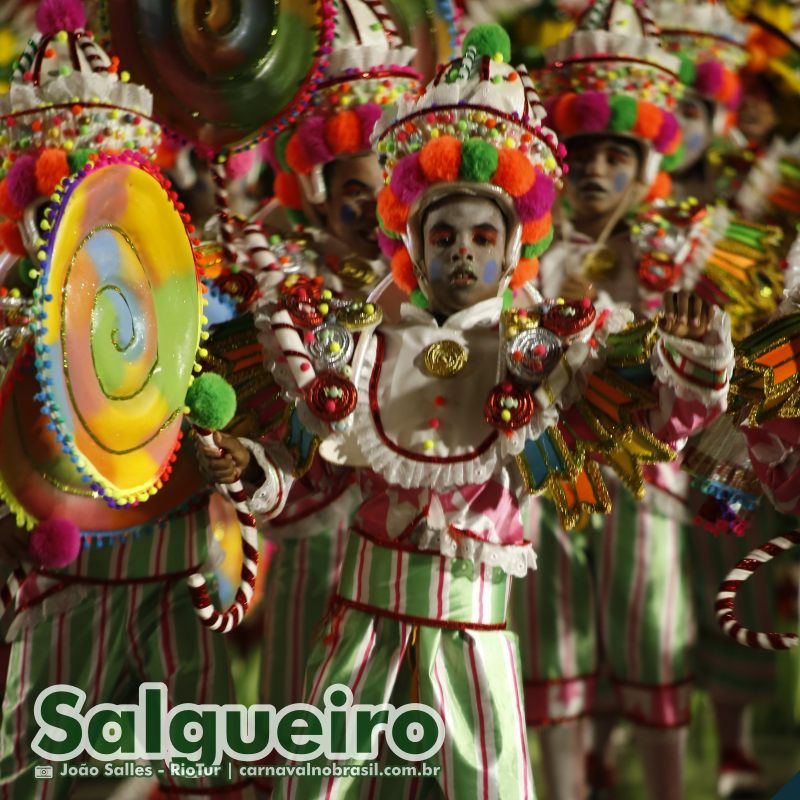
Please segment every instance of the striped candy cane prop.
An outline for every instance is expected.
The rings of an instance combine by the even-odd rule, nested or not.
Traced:
[[[31,532],[28,542],[28,560],[22,562],[10,573],[0,591],[0,618],[13,605],[19,590],[30,572],[38,566],[50,569],[58,569],[66,566],[76,559],[80,550],[80,532],[73,522],[60,518],[52,518],[39,523]]]
[[[213,630],[223,633],[230,632],[242,622],[249,608],[254,592],[258,563],[258,543],[255,517],[250,511],[247,496],[241,481],[237,481],[224,487],[234,506],[241,529],[243,559],[239,586],[231,606],[224,613],[216,609],[209,595],[205,577],[198,573],[191,574],[187,580],[195,610],[202,623]],[[189,408],[189,418],[199,438],[204,445],[221,453],[213,438],[213,431],[224,428],[233,417],[236,407],[235,391],[222,377],[213,373],[205,373],[195,380],[188,391],[186,401]]]
[[[735,617],[735,608],[736,594],[741,585],[757,570],[781,553],[800,543],[800,531],[793,531],[782,536],[776,537],[754,550],[738,563],[729,573],[720,588],[715,605],[718,623],[725,633],[741,645],[752,648],[770,650],[785,650],[797,647],[800,641],[797,635],[792,633],[756,632],[741,625]]]

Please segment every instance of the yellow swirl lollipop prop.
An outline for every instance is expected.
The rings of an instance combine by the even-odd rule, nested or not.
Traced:
[[[41,271],[35,295],[35,365],[40,391],[36,397],[49,420],[73,474],[71,479],[118,507],[145,501],[161,487],[180,440],[185,395],[192,379],[201,333],[202,295],[185,220],[173,204],[166,182],[152,165],[130,153],[98,159],[57,192],[41,223],[43,235],[37,254]]]

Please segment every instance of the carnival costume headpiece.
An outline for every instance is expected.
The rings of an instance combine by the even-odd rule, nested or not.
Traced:
[[[750,56],[747,66],[747,71],[777,79],[778,88],[788,90],[793,94],[800,94],[800,7],[783,0],[776,1],[760,0],[752,5],[745,19],[751,24],[747,45]]]
[[[128,150],[152,156],[160,134],[159,126],[149,118],[152,110],[152,96],[146,88],[129,82],[117,59],[109,57],[84,27],[86,20],[82,5],[75,0],[43,0],[37,9],[36,20],[39,31],[31,40],[16,62],[8,94],[0,95],[0,216],[6,219],[0,225],[0,246],[16,255],[26,256],[26,249],[16,224],[38,198],[49,198],[62,180],[82,167],[94,153]]]
[[[579,135],[606,133],[633,139],[645,148],[642,181],[649,186],[655,181],[662,158],[674,154],[680,146],[681,130],[674,111],[681,89],[677,74],[680,63],[660,46],[657,28],[645,3],[640,0],[598,0],[585,11],[572,34],[545,52],[547,66],[541,75],[540,86],[550,122],[562,140]]]
[[[327,196],[323,173],[324,166],[339,157],[369,151],[372,131],[385,106],[418,93],[420,76],[409,64],[415,53],[413,48],[405,46],[393,27],[389,16],[380,4],[371,0],[340,0],[337,4],[336,31],[328,68],[314,95],[311,107],[296,124],[268,142],[268,155],[276,171],[275,192],[285,209],[298,219],[302,208],[301,181],[307,198],[313,203],[323,202]]]
[[[487,196],[499,204],[509,226],[504,271],[513,288],[536,276],[539,256],[548,248],[553,236],[550,210],[562,175],[563,148],[552,131],[544,126],[545,112],[525,67],[513,68],[508,64],[510,45],[507,34],[497,25],[473,27],[464,40],[462,57],[439,67],[438,74],[418,99],[401,102],[377,124],[374,139],[383,165],[386,184],[378,196],[381,248],[391,259],[395,282],[410,294],[419,288],[425,296],[427,279],[422,259],[422,213],[428,205],[454,193]]]
[[[700,95],[715,103],[714,132],[722,135],[729,122],[729,114],[736,111],[741,99],[741,86],[738,72],[748,60],[746,47],[747,27],[736,20],[723,3],[710,0],[658,0],[652,5],[655,18],[661,30],[661,40],[664,47],[680,60],[680,81]]]

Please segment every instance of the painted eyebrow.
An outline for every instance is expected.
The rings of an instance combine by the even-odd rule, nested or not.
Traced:
[[[490,223],[481,223],[473,226],[473,230],[480,230],[491,231],[497,233],[499,228]]]
[[[431,233],[442,232],[448,232],[453,230],[453,227],[449,224],[445,222],[438,222],[433,225],[430,231]]]

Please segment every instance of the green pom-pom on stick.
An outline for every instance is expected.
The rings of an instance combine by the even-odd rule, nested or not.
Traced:
[[[471,46],[477,50],[477,55],[492,57],[499,53],[505,62],[509,62],[511,58],[511,45],[509,36],[503,28],[496,24],[484,24],[473,27],[465,36],[462,47],[462,51],[464,55]]]
[[[190,386],[186,396],[186,404],[189,409],[188,415],[191,422],[199,427],[214,431],[224,429],[232,419],[236,411],[237,401],[235,391],[231,385],[222,377],[214,373],[202,373]]]

